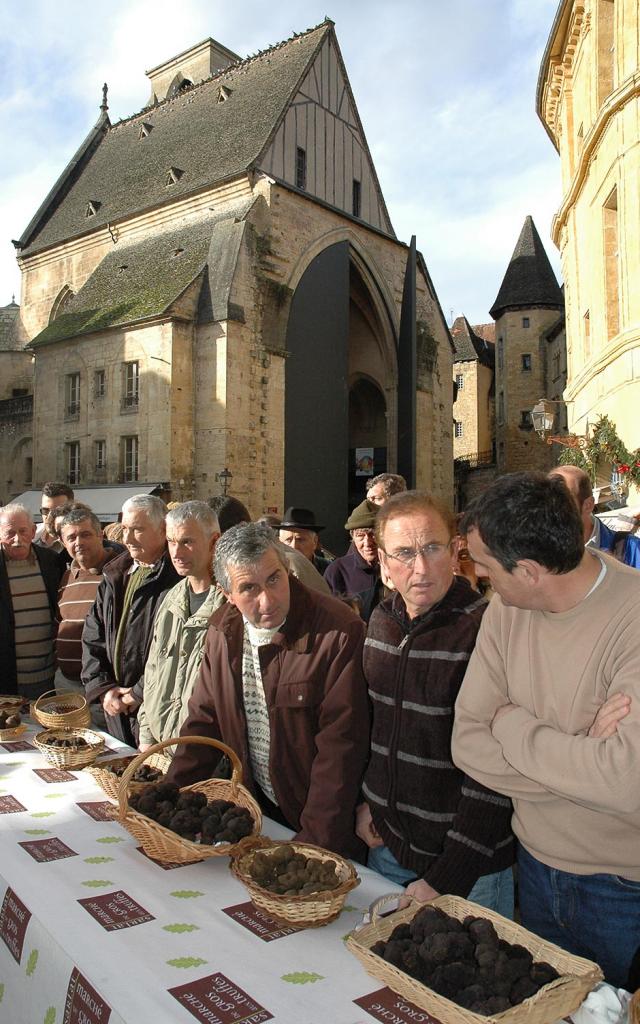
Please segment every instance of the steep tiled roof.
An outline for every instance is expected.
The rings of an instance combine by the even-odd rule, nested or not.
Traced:
[[[489,313],[496,320],[507,309],[555,308],[559,310],[563,308],[563,296],[541,240],[531,216],[527,216],[496,299]]]
[[[20,308],[13,300],[8,306],[0,307],[0,351],[7,351],[18,350],[22,347],[18,344],[16,329],[17,319]]]
[[[465,316],[459,316],[450,329],[455,349],[454,362],[476,360],[486,366],[493,368],[494,364],[494,345],[478,335],[470,325]]]
[[[495,344],[495,324],[493,321],[490,323],[472,325],[472,331],[480,337],[491,344]]]
[[[215,319],[225,319],[227,314],[223,304],[234,268],[226,266],[229,254],[235,251],[228,233],[241,233],[243,226],[240,222],[254,200],[250,198],[232,207],[226,207],[222,213],[188,226],[158,234],[130,244],[117,246],[106,256],[76,295],[65,305],[64,311],[30,343],[33,347],[162,315],[196,278],[205,270],[205,288],[208,306]]]
[[[114,125],[99,122],[91,136],[91,146],[84,142],[79,160],[73,159],[56,193],[54,189],[20,240],[23,256],[155,206],[239,175],[254,165],[270,141],[309,64],[327,34],[334,30],[330,21],[238,63],[215,76]],[[230,92],[225,102],[218,102],[220,85]],[[166,185],[171,167],[178,172],[175,183]],[[99,204],[94,215],[86,217],[88,203]],[[143,123],[150,131],[140,139]]]

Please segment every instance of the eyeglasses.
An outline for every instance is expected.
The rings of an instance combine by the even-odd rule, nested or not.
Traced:
[[[450,549],[452,541],[446,543],[431,542],[416,549],[412,548],[402,548],[394,553],[385,551],[385,554],[390,558],[400,562],[407,566],[413,566],[420,555],[428,561],[435,561]]]

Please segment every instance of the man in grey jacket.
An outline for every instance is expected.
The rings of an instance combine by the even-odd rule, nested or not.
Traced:
[[[144,700],[138,716],[140,750],[145,750],[154,743],[178,736],[186,714],[188,702],[199,670],[209,618],[224,601],[224,595],[213,579],[212,562],[214,549],[220,534],[217,516],[206,502],[188,501],[169,511],[166,518],[166,531],[169,553],[175,570],[183,579],[168,592],[157,614],[153,637],[144,675]],[[167,754],[172,754],[175,748],[167,748]]]

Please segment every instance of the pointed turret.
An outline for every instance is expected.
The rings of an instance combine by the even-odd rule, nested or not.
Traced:
[[[506,309],[530,309],[535,308],[562,309],[564,305],[562,294],[544,247],[532,218],[529,214],[525,219],[524,224],[496,299],[489,313],[496,321]]]

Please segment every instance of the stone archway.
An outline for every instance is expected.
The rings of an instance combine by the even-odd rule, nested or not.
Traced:
[[[343,525],[352,506],[364,496],[364,478],[356,482],[352,437],[375,438],[379,464],[387,468],[386,449],[394,450],[397,375],[395,333],[381,290],[376,291],[373,274],[347,240],[335,242],[314,256],[299,278],[292,300],[286,335],[285,394],[285,505],[310,507],[326,529],[322,536],[330,550],[344,551],[347,540]],[[365,427],[373,418],[377,425],[374,430]]]

